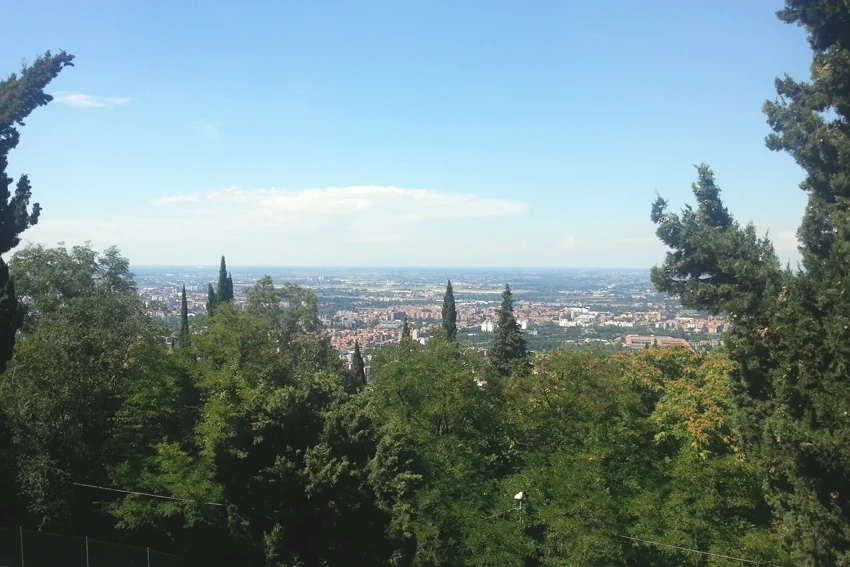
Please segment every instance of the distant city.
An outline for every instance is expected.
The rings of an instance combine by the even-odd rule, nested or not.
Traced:
[[[408,319],[413,340],[427,341],[429,328],[440,324],[442,300],[447,278],[452,281],[458,309],[458,339],[465,345],[486,350],[494,330],[495,315],[505,283],[512,285],[516,315],[532,350],[538,351],[556,348],[583,348],[593,345],[610,350],[646,348],[647,344],[683,344],[702,351],[718,347],[727,319],[684,309],[677,299],[657,292],[651,286],[648,270],[584,269],[382,268],[324,268],[232,267],[236,307],[246,304],[248,288],[264,275],[270,275],[277,286],[287,282],[311,288],[319,297],[319,314],[332,345],[342,353],[349,353],[356,340],[366,349],[399,342],[404,318]],[[219,267],[165,267],[143,266],[133,267],[140,294],[149,306],[151,315],[176,327],[181,286],[185,284],[191,318],[205,313],[208,284],[217,282]]]

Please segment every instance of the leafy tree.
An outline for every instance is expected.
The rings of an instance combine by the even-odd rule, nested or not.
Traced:
[[[30,510],[41,525],[76,531],[92,525],[98,506],[89,494],[81,494],[68,483],[75,482],[109,486],[109,470],[117,456],[114,440],[115,418],[127,393],[137,380],[155,379],[165,373],[157,361],[162,362],[164,329],[146,317],[125,259],[113,248],[100,255],[87,246],[70,249],[30,246],[16,253],[9,262],[21,296],[26,299],[29,310],[22,332],[23,337],[0,384],[0,403],[9,423],[21,493],[27,498]]]
[[[365,363],[360,351],[359,342],[355,340],[354,351],[352,357],[351,369],[356,379],[362,383],[362,385],[366,385],[367,381],[365,369]]]
[[[279,329],[285,330],[287,336],[299,333],[313,333],[321,329],[321,324],[318,318],[318,298],[310,289],[287,283],[280,287],[275,287],[270,276],[261,277],[248,291],[248,300],[246,309],[249,313],[263,317],[275,323]]]
[[[500,307],[497,311],[497,328],[489,352],[493,365],[499,375],[508,376],[514,369],[521,368],[527,363],[528,354],[526,343],[514,314],[511,288],[507,284],[502,294],[502,301]]]
[[[752,226],[741,227],[724,208],[709,169],[701,165],[694,191],[700,209],[686,209],[681,216],[666,214],[664,200],[657,200],[652,210],[660,239],[672,249],[663,265],[652,273],[657,288],[681,295],[684,306],[727,313],[732,323],[726,341],[730,357],[737,364],[730,376],[741,425],[742,447],[767,473],[768,498],[777,513],[784,536],[793,545],[799,564],[816,567],[850,562],[850,509],[845,502],[850,486],[850,445],[840,440],[850,435],[846,414],[850,411],[850,389],[846,369],[850,363],[847,321],[850,316],[850,276],[846,259],[850,244],[850,212],[845,204],[850,193],[850,42],[850,7],[843,0],[787,0],[779,18],[805,27],[814,53],[809,83],[787,77],[776,80],[778,98],[763,105],[773,133],[766,139],[769,149],[788,151],[807,174],[801,186],[809,198],[798,233],[803,261],[800,272],[781,271],[769,240],[757,238]]]
[[[234,297],[234,289],[233,284],[232,275],[228,273],[226,284],[227,296],[229,297],[228,301],[233,299]]]
[[[451,340],[456,340],[457,332],[457,314],[454,295],[452,285],[448,279],[442,307],[442,326],[447,336]]]
[[[206,305],[206,309],[209,316],[215,315],[214,314],[217,306],[219,302],[219,297],[212,285],[213,284],[208,284],[208,299]]]
[[[271,276],[263,276],[249,289],[248,298],[248,302],[246,308],[249,312],[275,321],[279,318],[281,310],[280,304],[283,299],[281,291],[274,286]]]
[[[190,334],[187,299],[185,286],[183,284],[181,294],[181,309],[180,316],[181,316],[179,333],[180,343],[184,344],[189,341]]]
[[[402,330],[401,335],[401,341],[409,341],[411,338],[409,325],[407,316],[405,316],[403,322]]]
[[[543,565],[706,565],[704,556],[671,548],[626,540],[621,535],[782,566],[790,564],[771,525],[774,519],[764,501],[761,486],[764,476],[755,464],[739,455],[737,433],[731,425],[731,394],[726,376],[733,364],[721,352],[705,357],[683,348],[665,348],[605,357],[591,352],[548,352],[534,358],[534,371],[524,378],[503,381],[510,437],[523,463],[521,470],[504,480],[501,492],[524,490],[526,536],[534,542],[534,559]]]
[[[486,361],[476,353],[459,348],[457,342],[436,334],[420,349],[400,345],[378,349],[374,354],[372,389],[365,392],[381,436],[397,456],[394,477],[401,485],[395,493],[396,504],[393,510],[393,525],[397,525],[412,548],[413,565],[440,565],[453,566],[477,564],[519,565],[526,550],[519,523],[494,523],[486,518],[504,506],[506,493],[497,491],[499,481],[514,470],[506,432],[506,407],[499,403],[499,390],[478,387],[476,380],[486,377]]]
[[[118,470],[128,472],[122,483],[135,489],[184,499],[174,502],[126,496],[113,511],[124,527],[139,530],[180,518],[183,528],[195,541],[191,558],[201,564],[231,564],[235,561],[271,565],[348,565],[389,564],[397,547],[389,535],[389,511],[395,508],[396,473],[385,443],[377,461],[378,445],[354,383],[325,339],[303,329],[293,332],[288,318],[280,315],[300,308],[251,311],[261,305],[279,305],[267,299],[276,293],[268,280],[259,282],[249,293],[249,308],[241,312],[229,304],[221,304],[214,318],[193,338],[190,371],[199,396],[197,422],[189,426],[183,439],[165,436],[150,440],[145,450]],[[225,507],[208,506],[204,502],[222,503]],[[288,289],[287,296],[300,296]]]
[[[37,58],[33,64],[22,68],[20,75],[12,74],[0,83],[0,255],[5,254],[20,243],[20,234],[37,223],[41,210],[40,204],[34,203],[31,213],[28,209],[31,197],[31,185],[27,174],[18,178],[13,195],[11,191],[13,179],[7,171],[9,153],[18,145],[20,137],[18,126],[23,126],[25,120],[36,107],[47,105],[53,98],[43,90],[67,66],[73,66],[73,56],[62,51],[54,55],[48,51]],[[0,375],[5,371],[7,363],[12,356],[16,333],[23,323],[23,308],[17,301],[14,281],[5,262],[0,256]]]

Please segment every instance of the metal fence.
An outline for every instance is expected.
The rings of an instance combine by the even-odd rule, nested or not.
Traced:
[[[141,548],[105,542],[85,537],[77,537],[10,528],[0,528],[0,567],[182,567],[182,561],[180,557],[151,550],[150,548]]]

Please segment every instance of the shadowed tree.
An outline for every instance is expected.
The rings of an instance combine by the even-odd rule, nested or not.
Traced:
[[[181,318],[180,323],[179,338],[180,344],[185,344],[189,339],[190,333],[188,315],[188,309],[185,285],[183,285],[181,295],[181,312],[180,314]]]
[[[497,328],[490,348],[489,355],[498,374],[505,376],[509,375],[516,366],[518,361],[526,361],[528,356],[526,343],[514,314],[512,294],[510,287],[507,283],[502,294],[502,301],[497,313]]]
[[[20,136],[18,129],[33,110],[50,102],[53,97],[44,92],[45,87],[67,66],[72,66],[73,56],[62,51],[54,55],[48,51],[29,66],[24,66],[19,74],[12,74],[0,83],[0,255],[8,252],[20,243],[20,234],[37,223],[41,209],[38,203],[34,203],[30,212],[31,185],[27,174],[19,177],[12,195],[11,187],[14,181],[7,171],[9,153],[18,145]],[[16,333],[23,323],[24,309],[17,299],[13,280],[7,265],[0,256],[0,375],[5,371],[7,362],[11,359]]]
[[[776,80],[777,99],[763,105],[772,132],[767,139],[769,149],[788,152],[807,173],[801,187],[809,197],[797,235],[803,260],[801,272],[782,271],[770,240],[758,238],[752,225],[740,226],[725,209],[709,167],[698,166],[698,181],[692,186],[698,208],[687,207],[680,215],[667,213],[665,200],[657,198],[652,213],[659,238],[671,249],[662,266],[653,269],[652,279],[657,288],[680,296],[685,307],[727,313],[732,324],[726,336],[726,348],[736,365],[730,376],[744,450],[766,472],[767,497],[777,514],[779,528],[796,552],[798,564],[812,567],[850,564],[850,442],[850,382],[847,378],[850,363],[850,264],[847,260],[850,250],[850,111],[850,5],[844,0],[786,0],[786,7],[777,14],[781,20],[805,27],[813,54],[810,83],[786,77]]]
[[[457,314],[452,285],[450,280],[448,280],[442,308],[442,324],[447,336],[450,340],[456,340],[457,332]]]
[[[229,272],[226,281],[227,302],[234,299],[234,290],[232,276]]]
[[[208,298],[206,306],[207,311],[209,316],[214,315],[215,309],[218,303],[218,297],[212,285],[213,284],[208,284]]]
[[[402,330],[401,335],[401,341],[406,341],[411,339],[410,330],[407,316],[405,316],[403,322]]]
[[[224,303],[233,299],[233,291],[232,280],[227,271],[225,258],[222,254],[220,265],[219,276],[216,290],[217,300],[218,303]]]
[[[358,341],[355,341],[354,350],[352,357],[352,372],[356,378],[360,381],[362,385],[366,385],[367,381],[366,379],[365,364],[364,360],[362,356]]]

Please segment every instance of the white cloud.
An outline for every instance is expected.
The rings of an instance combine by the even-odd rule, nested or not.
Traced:
[[[136,264],[188,264],[225,254],[237,265],[500,265],[509,260],[511,246],[523,244],[525,250],[512,253],[526,259],[540,243],[529,244],[529,237],[520,226],[528,220],[528,205],[518,201],[436,191],[377,186],[354,186],[302,190],[225,188],[209,192],[176,194],[145,203],[126,203],[127,213],[105,219],[92,217],[65,216],[58,210],[45,215],[24,237],[30,241],[51,244],[62,241],[72,244],[90,240],[97,249],[115,245]]]
[[[221,133],[219,128],[217,124],[209,122],[199,122],[197,125],[198,131],[200,135],[209,140],[217,141],[221,139]]]
[[[577,239],[573,236],[572,235],[568,237],[562,242],[562,247],[567,250],[571,250],[574,249],[577,243]]]
[[[201,201],[201,196],[197,194],[188,194],[186,195],[176,195],[159,198],[152,201],[152,204],[156,206],[164,206],[182,203],[189,203]]]
[[[795,253],[799,244],[795,231],[778,231],[774,243],[777,253]]]
[[[228,217],[241,217],[268,225],[274,225],[312,217],[340,216],[393,224],[432,221],[445,221],[526,214],[528,206],[523,202],[485,198],[469,194],[451,194],[430,190],[377,186],[349,186],[302,190],[278,189],[253,189],[227,188],[203,194],[176,195],[157,199],[154,204],[162,206],[204,202],[207,211],[225,210]]]
[[[78,108],[113,108],[119,106],[125,106],[131,102],[130,97],[104,97],[86,94],[61,92],[54,95],[53,101],[57,103]]]

